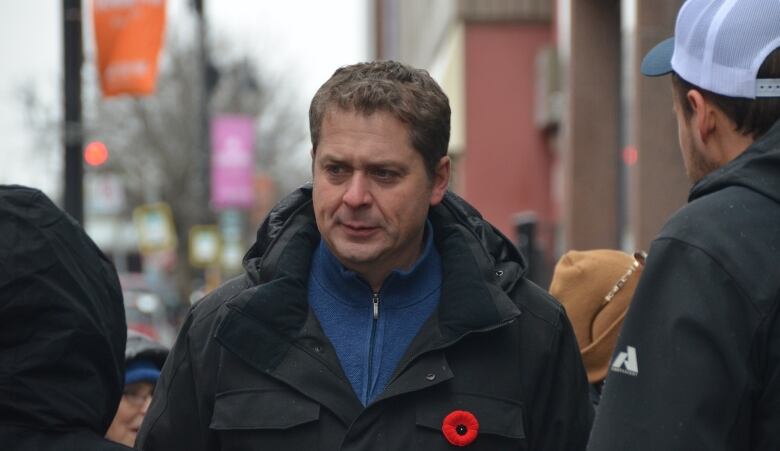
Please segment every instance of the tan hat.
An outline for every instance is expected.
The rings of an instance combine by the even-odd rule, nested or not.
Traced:
[[[605,380],[610,359],[615,347],[619,330],[638,282],[643,267],[645,254],[641,251],[633,255],[615,250],[602,249],[585,251],[569,251],[560,258],[555,268],[549,292],[562,303],[573,326],[590,384]]]

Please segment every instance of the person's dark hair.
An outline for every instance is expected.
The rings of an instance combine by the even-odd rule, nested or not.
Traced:
[[[780,98],[758,98],[754,99],[730,97],[721,95],[698,87],[688,82],[675,73],[672,73],[673,88],[686,118],[691,117],[692,109],[686,98],[687,92],[693,89],[697,90],[706,98],[712,102],[721,110],[735,123],[737,131],[745,135],[749,135],[756,139],[766,133],[774,123],[780,120]],[[771,52],[760,67],[758,73],[758,78],[780,78],[780,47]]]
[[[360,112],[369,115],[378,110],[388,112],[410,127],[410,144],[422,155],[429,177],[433,177],[437,163],[447,152],[450,134],[450,109],[448,98],[427,71],[413,68],[395,61],[379,61],[356,64],[339,68],[319,89],[312,100],[309,112],[310,131],[312,144],[312,152],[316,152],[319,141],[323,118],[330,108],[335,106],[343,110]]]

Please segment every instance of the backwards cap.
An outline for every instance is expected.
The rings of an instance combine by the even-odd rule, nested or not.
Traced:
[[[678,14],[675,29],[675,36],[660,43],[645,56],[640,70],[646,76],[658,76],[667,74],[673,71],[686,81],[698,87],[724,96],[744,98],[769,97],[780,97],[780,79],[757,79],[758,70],[768,55],[780,45],[780,0],[686,0]]]

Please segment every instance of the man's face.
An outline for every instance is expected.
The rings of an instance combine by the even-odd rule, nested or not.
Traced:
[[[421,252],[425,223],[429,207],[440,203],[446,190],[450,169],[448,157],[443,157],[437,166],[433,181],[427,174],[422,156],[411,146],[408,127],[389,113],[378,110],[370,115],[333,108],[324,117],[318,146],[313,157],[313,203],[317,226],[327,246],[344,266],[360,274],[371,284],[379,283],[395,268],[407,269],[414,264]]]
[[[154,388],[154,384],[147,382],[136,382],[126,387],[114,418],[106,434],[106,438],[130,447],[134,446],[137,434],[150,404]]]
[[[694,184],[714,170],[718,168],[717,162],[708,157],[705,147],[698,135],[696,127],[696,114],[694,111],[687,119],[680,101],[680,97],[673,92],[673,106],[678,127],[678,139],[687,176]]]

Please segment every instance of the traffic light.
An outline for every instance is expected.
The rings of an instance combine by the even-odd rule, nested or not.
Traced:
[[[84,148],[84,160],[89,166],[96,167],[103,165],[108,159],[109,155],[107,147],[102,141],[92,141]]]

